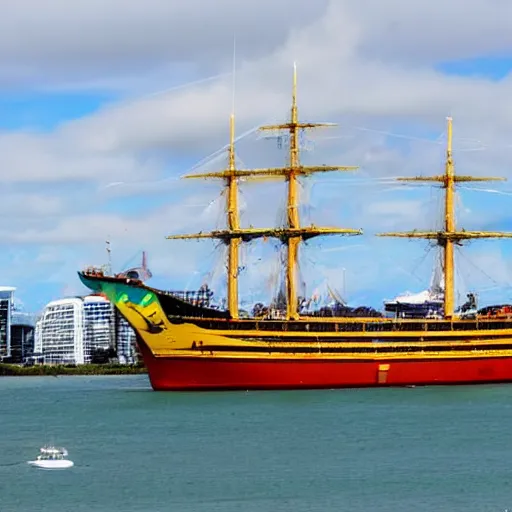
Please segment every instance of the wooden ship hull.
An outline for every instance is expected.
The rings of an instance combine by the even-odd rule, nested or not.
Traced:
[[[485,383],[512,381],[512,316],[467,320],[399,320],[383,318],[302,318],[297,321],[278,320],[230,319],[225,312],[194,306],[165,292],[153,289],[133,280],[91,275],[81,272],[80,277],[84,284],[112,301],[137,333],[139,345],[153,390],[303,389]]]
[[[215,231],[166,237],[170,239],[218,239],[227,246],[227,309],[222,311],[185,300],[174,294],[150,288],[130,275],[110,277],[94,270],[79,273],[85,285],[112,301],[136,332],[152,386],[157,390],[218,389],[282,389],[507,382],[512,381],[512,316],[495,314],[464,319],[454,311],[454,248],[463,241],[487,238],[512,238],[512,233],[486,232],[459,230],[455,226],[454,203],[455,184],[463,182],[477,182],[499,179],[455,175],[452,154],[452,120],[448,117],[445,171],[439,175],[399,179],[411,182],[429,182],[440,185],[445,191],[444,225],[442,231],[419,231],[378,234],[384,236],[427,239],[442,248],[444,278],[443,315],[441,319],[408,319],[301,316],[299,309],[297,272],[300,244],[314,237],[329,235],[362,235],[362,230],[336,227],[303,226],[299,218],[299,179],[318,173],[356,170],[354,166],[302,165],[299,153],[299,138],[302,131],[327,125],[299,121],[296,100],[296,71],[294,67],[291,115],[288,123],[261,127],[263,131],[286,131],[289,137],[289,157],[285,167],[257,169],[238,169],[235,165],[234,113],[230,123],[229,166],[220,172],[188,175],[189,178],[220,179],[226,186],[226,228]],[[286,249],[286,309],[283,320],[274,320],[271,313],[262,318],[240,318],[238,306],[239,246],[244,243],[267,237],[278,239]],[[287,225],[275,228],[247,228],[240,226],[238,203],[238,180],[264,177],[281,178],[287,182]]]

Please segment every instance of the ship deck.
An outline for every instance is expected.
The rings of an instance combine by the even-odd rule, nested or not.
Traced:
[[[418,332],[424,332],[432,334],[453,331],[497,331],[505,329],[512,329],[512,316],[501,318],[463,320],[425,319],[389,319],[385,318],[303,317],[296,321],[267,319],[225,319],[197,317],[174,317],[170,314],[168,318],[171,323],[177,323],[190,322],[207,329],[237,331],[250,331],[292,333],[302,332],[319,333],[397,333],[414,332],[416,337]]]

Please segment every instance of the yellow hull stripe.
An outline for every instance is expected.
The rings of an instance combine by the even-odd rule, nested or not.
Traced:
[[[152,352],[156,358],[193,358],[216,359],[273,360],[331,360],[335,361],[344,360],[363,360],[367,361],[396,360],[406,360],[410,361],[433,360],[473,359],[488,358],[501,358],[508,357],[512,358],[512,350],[468,351],[437,352],[433,351],[412,354],[407,352],[401,353],[394,352],[373,354],[369,353],[348,353],[344,354],[322,353],[295,354],[291,353],[275,352],[268,353],[227,352],[218,352],[183,350],[170,350],[164,351]]]
[[[502,329],[457,330],[435,331],[418,330],[414,331],[354,331],[308,332],[252,330],[224,330],[202,329],[189,324],[193,328],[209,334],[229,337],[238,336],[258,338],[314,338],[367,338],[371,339],[394,338],[414,338],[418,340],[427,337],[431,338],[438,337],[462,338],[500,336],[498,337],[509,336],[512,338],[512,328]]]

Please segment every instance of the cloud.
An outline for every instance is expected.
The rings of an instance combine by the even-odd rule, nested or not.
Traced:
[[[167,79],[181,80],[182,74],[195,73],[199,69],[214,69],[231,57],[233,34],[239,34],[239,50],[247,59],[266,54],[295,27],[299,27],[320,14],[325,6],[325,0],[314,2],[283,0],[278,3],[267,0],[242,3],[230,0],[205,3],[198,0],[190,0],[184,3],[177,0],[150,0],[128,6],[122,0],[78,0],[72,5],[62,0],[46,2],[45,9],[40,10],[35,0],[22,0],[2,7],[0,21],[0,69],[6,70],[0,77],[0,84],[33,86],[35,80],[40,85],[51,87],[63,82],[73,83],[116,82],[116,88],[123,88],[123,79],[136,77],[141,73],[164,73]]]
[[[7,227],[0,229],[0,236],[4,243],[21,244],[82,244],[99,243],[113,236],[118,240],[122,241],[131,240],[135,237],[139,243],[149,243],[157,237],[167,235],[170,228],[166,227],[164,219],[172,219],[173,231],[179,231],[189,229],[203,228],[206,223],[212,230],[215,226],[216,215],[208,211],[201,212],[207,204],[207,197],[194,195],[184,202],[154,209],[144,216],[133,214],[129,216],[124,216],[117,213],[85,213],[61,217],[47,225],[46,229],[37,229],[27,228],[12,233]],[[198,211],[200,215],[193,213]]]
[[[482,134],[490,140],[496,127],[509,128],[512,114],[507,102],[509,89],[506,81],[496,84],[480,80],[444,76],[429,67],[409,67],[360,55],[359,47],[364,37],[364,20],[352,13],[345,2],[331,2],[324,14],[302,29],[290,30],[286,39],[276,44],[266,54],[242,61],[237,72],[237,106],[240,131],[244,131],[262,122],[285,118],[289,96],[291,61],[298,59],[300,72],[299,94],[305,118],[335,118],[350,116],[374,122],[387,119],[423,122],[437,130],[442,129],[442,120],[448,112],[460,119],[457,129],[461,138],[473,123],[485,126]],[[216,81],[159,95],[107,106],[90,116],[63,124],[51,136],[25,133],[7,134],[0,138],[1,167],[13,169],[11,179],[30,177],[67,179],[106,176],[113,181],[137,174],[153,177],[166,160],[208,154],[227,140],[227,115],[231,107],[232,92],[231,77],[225,77]],[[365,161],[378,159],[378,153],[369,154],[367,145],[364,153],[357,155]],[[497,101],[502,106],[498,111],[488,108]],[[347,30],[339,30],[340,22],[347,26]],[[491,114],[493,125],[488,129]],[[149,153],[153,155],[148,159],[143,157]],[[31,149],[23,152],[22,147]]]
[[[35,217],[43,218],[48,217],[54,217],[64,212],[66,207],[63,197],[49,195],[44,197],[39,194],[34,193],[30,194],[26,193],[10,193],[4,195],[0,204],[0,214],[4,219],[11,217],[14,213],[17,218],[27,219],[32,219]]]
[[[320,263],[303,271],[313,287],[326,277],[341,287],[339,267],[346,268],[347,282],[376,302],[403,289],[428,285],[432,264],[422,242],[373,238],[375,232],[417,228],[432,229],[439,224],[442,199],[439,189],[399,186],[390,179],[400,175],[437,174],[443,171],[445,115],[453,114],[456,170],[462,174],[486,175],[491,167],[500,175],[511,176],[512,107],[509,76],[497,83],[484,78],[447,76],[436,69],[439,61],[500,53],[511,47],[508,27],[503,26],[512,8],[503,2],[455,1],[444,7],[437,1],[415,7],[401,0],[386,3],[337,1],[312,2],[284,0],[237,3],[229,0],[206,4],[153,0],[129,7],[117,0],[67,3],[54,0],[41,12],[27,0],[3,7],[0,25],[0,88],[27,87],[33,90],[111,89],[120,95],[91,114],[59,124],[49,131],[20,130],[0,132],[0,175],[10,194],[0,209],[15,216],[0,228],[0,240],[22,253],[11,275],[18,278],[32,261],[31,280],[41,268],[50,280],[73,287],[76,268],[105,261],[104,242],[110,236],[118,266],[139,250],[147,248],[156,283],[185,286],[204,277],[218,252],[210,242],[169,242],[164,237],[169,233],[205,230],[218,225],[224,210],[220,182],[178,181],[178,177],[203,158],[215,152],[215,161],[196,170],[217,170],[226,165],[226,152],[217,152],[228,141],[228,119],[233,99],[231,56],[233,32],[238,36],[235,98],[237,135],[249,133],[237,146],[240,166],[275,166],[286,160],[286,148],[279,150],[275,141],[261,140],[253,129],[261,123],[285,121],[289,115],[292,61],[299,62],[299,113],[302,119],[339,122],[339,127],[308,135],[316,151],[303,154],[303,163],[361,165],[361,170],[339,176],[314,176],[300,191],[307,204],[301,211],[304,221],[365,229],[365,236],[351,242],[345,239],[322,241],[303,249],[305,257]],[[283,216],[284,184],[241,183],[244,225],[267,226],[279,223]],[[495,194],[490,202],[484,192],[463,192],[457,221],[468,229],[484,228],[503,218],[508,197]],[[248,250],[259,263],[245,266],[244,285],[246,294],[270,280],[275,264],[262,262],[276,253],[273,248]],[[500,247],[490,257],[499,269],[505,257]],[[493,263],[482,256],[476,260],[487,267]],[[411,277],[422,260],[420,276]],[[491,184],[488,188],[506,190],[506,186]],[[54,256],[59,267],[49,270]]]
[[[360,2],[346,2],[347,9],[364,27],[360,52],[366,55],[387,60],[407,62],[412,65],[423,63],[435,64],[440,61],[465,58],[507,52],[512,44],[512,38],[507,29],[507,21],[512,15],[512,5],[503,0],[451,0],[448,4],[438,1],[424,2],[415,4],[404,0],[392,0],[384,5],[374,0],[364,0]]]

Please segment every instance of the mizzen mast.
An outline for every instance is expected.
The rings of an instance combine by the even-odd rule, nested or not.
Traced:
[[[376,236],[385,236],[407,238],[418,238],[434,240],[442,247],[444,255],[445,293],[444,294],[444,315],[446,319],[452,319],[454,314],[454,244],[460,245],[463,240],[490,238],[512,238],[512,233],[457,230],[455,223],[454,199],[455,187],[456,183],[469,182],[502,181],[506,178],[464,176],[455,174],[452,152],[452,117],[447,117],[447,143],[445,169],[444,174],[436,176],[423,176],[408,178],[398,178],[399,181],[430,182],[440,182],[445,190],[444,230],[436,232],[424,232],[418,231],[381,233]]]
[[[229,164],[227,169],[217,172],[188,175],[184,178],[217,178],[224,179],[228,190],[227,199],[227,229],[188,235],[173,235],[165,238],[170,239],[219,239],[229,245],[228,264],[228,301],[231,318],[238,318],[238,253],[240,242],[248,242],[258,238],[274,237],[287,246],[287,319],[298,319],[298,306],[296,286],[296,272],[299,243],[320,235],[361,235],[363,230],[331,227],[301,226],[298,209],[298,177],[320,172],[357,170],[358,166],[304,166],[300,164],[299,145],[300,130],[334,125],[323,123],[299,123],[296,100],[297,80],[296,68],[294,64],[291,116],[289,123],[261,127],[260,130],[287,130],[290,136],[288,165],[283,167],[247,169],[236,169],[235,164],[234,139],[234,115],[231,116],[230,131]],[[239,224],[238,197],[238,187],[237,178],[255,178],[262,177],[283,177],[288,181],[287,226],[282,228],[241,228]]]

